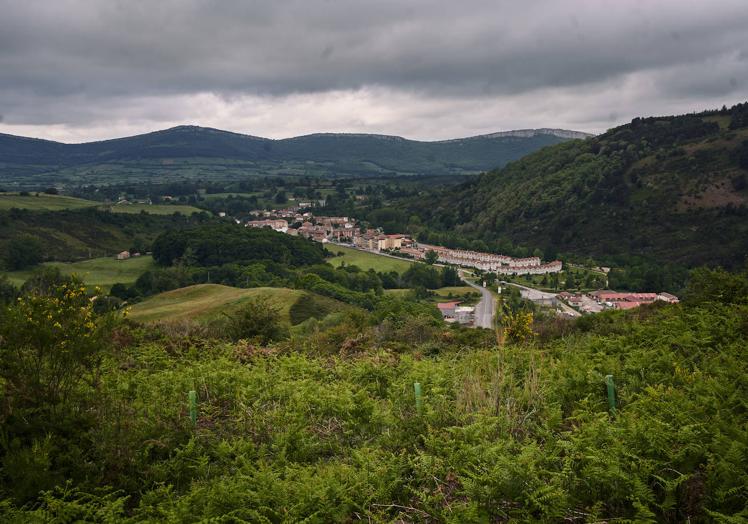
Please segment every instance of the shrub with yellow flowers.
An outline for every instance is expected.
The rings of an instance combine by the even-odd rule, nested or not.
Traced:
[[[517,344],[522,344],[531,341],[535,335],[532,328],[533,324],[533,313],[525,311],[512,312],[510,311],[503,314],[504,331],[507,341]]]
[[[83,284],[78,279],[71,279],[42,291],[36,290],[21,296],[13,303],[0,310],[0,376],[4,381],[3,395],[6,414],[9,410],[44,406],[49,408],[63,403],[69,399],[83,379],[95,370],[106,342],[106,334],[110,325],[111,316],[98,316],[94,313],[93,298],[88,295]]]

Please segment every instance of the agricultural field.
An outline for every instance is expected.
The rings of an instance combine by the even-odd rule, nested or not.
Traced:
[[[342,252],[343,256],[335,256],[327,261],[337,268],[343,264],[350,265],[355,265],[359,267],[363,270],[374,269],[375,271],[384,272],[394,271],[401,274],[409,268],[412,262],[404,259],[400,259],[371,253],[352,248],[344,247],[337,245],[327,245],[327,249],[337,255],[338,252]]]
[[[257,192],[235,192],[213,193],[205,193],[200,196],[206,200],[212,200],[232,197],[239,198],[249,198],[253,196],[260,197],[264,192],[259,191]]]
[[[471,305],[480,301],[481,295],[477,290],[468,286],[453,286],[449,287],[445,287],[434,290],[435,296],[433,297],[435,302],[442,302],[454,300],[458,300],[462,302],[463,305]]]
[[[98,286],[108,290],[114,283],[132,284],[144,272],[153,268],[155,264],[150,256],[142,256],[119,261],[113,257],[102,257],[73,263],[57,262],[50,262],[41,264],[46,267],[56,267],[65,275],[76,275],[80,278],[89,286]],[[4,273],[14,285],[21,286],[38,268],[22,270]]]
[[[193,206],[185,205],[153,204],[154,205],[142,204],[130,204],[128,205],[113,205],[108,207],[112,212],[119,213],[137,214],[143,211],[150,214],[169,215],[176,213],[180,213],[184,215],[189,215],[201,212],[204,211]]]
[[[52,195],[41,193],[32,193],[28,196],[22,196],[17,193],[0,193],[0,210],[6,210],[14,208],[43,211],[41,210],[54,211],[66,209],[74,209],[97,206],[98,202],[68,196],[56,195]]]
[[[434,303],[446,302],[454,300],[458,300],[464,305],[471,305],[478,302],[481,297],[480,293],[473,288],[466,286],[449,286],[430,291],[433,293],[429,300]],[[403,289],[388,289],[384,290],[384,294],[399,297],[404,297],[413,290],[405,288]]]
[[[459,296],[464,295],[468,293],[478,293],[475,289],[469,286],[449,286],[434,290],[437,296],[445,298],[450,298],[453,296]]]
[[[249,299],[262,297],[268,298],[271,303],[280,309],[281,320],[290,323],[290,310],[297,301],[307,293],[303,291],[284,288],[271,288],[265,287],[244,289],[215,284],[199,284],[162,293],[132,306],[129,315],[133,320],[144,322],[186,320],[209,321],[238,308]]]

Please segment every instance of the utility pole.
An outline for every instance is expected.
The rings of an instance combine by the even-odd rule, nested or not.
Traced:
[[[503,348],[505,341],[503,322],[504,306],[503,300],[502,289],[500,284],[498,287],[498,292],[499,296],[497,302],[497,310],[495,318],[496,326],[496,335],[497,343],[500,349]]]

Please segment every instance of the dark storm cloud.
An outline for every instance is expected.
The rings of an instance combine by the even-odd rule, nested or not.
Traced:
[[[261,100],[310,95],[329,98],[334,92],[378,92],[377,104],[387,91],[422,101],[434,101],[422,114],[447,112],[465,102],[478,100],[498,104],[519,98],[533,105],[527,93],[537,93],[539,106],[554,114],[547,102],[555,96],[568,103],[568,94],[579,90],[577,117],[571,119],[589,127],[600,126],[600,107],[590,107],[589,95],[627,87],[611,104],[622,104],[626,97],[647,96],[647,100],[601,111],[623,115],[647,109],[654,98],[672,101],[673,95],[684,103],[711,103],[723,96],[726,103],[746,92],[748,44],[748,7],[743,0],[684,2],[605,1],[463,2],[317,0],[277,1],[27,1],[0,0],[0,109],[7,125],[28,126],[59,125],[83,128],[116,116],[119,122],[168,122],[195,117],[188,97],[211,93],[217,108],[234,108],[248,97]],[[119,114],[125,108],[136,115]]]

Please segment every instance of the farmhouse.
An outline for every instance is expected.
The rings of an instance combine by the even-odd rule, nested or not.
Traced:
[[[456,308],[458,307],[461,302],[457,301],[452,301],[448,302],[437,303],[437,307],[445,320],[448,319],[455,319]]]
[[[381,235],[377,237],[377,244],[376,248],[380,251],[385,250],[396,249],[400,249],[402,246],[402,241],[403,235],[392,234],[390,235]]]
[[[657,295],[657,300],[666,301],[664,302],[671,303],[678,303],[679,301],[678,297],[669,293],[666,292],[662,292]]]
[[[245,227],[262,228],[270,228],[276,231],[283,232],[287,232],[288,228],[288,224],[285,220],[279,219],[268,219],[262,220],[248,221],[245,225]]]
[[[455,319],[458,323],[463,324],[468,324],[474,322],[474,314],[475,308],[471,306],[459,306],[455,308]]]

